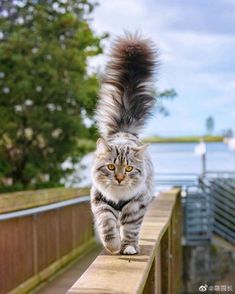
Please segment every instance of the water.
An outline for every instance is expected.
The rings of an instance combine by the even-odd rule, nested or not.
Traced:
[[[202,169],[201,157],[195,154],[194,150],[197,144],[198,143],[161,143],[159,144],[151,144],[149,148],[151,153],[155,168],[156,173],[200,173]],[[235,153],[229,150],[227,145],[223,143],[206,143],[207,154],[206,159],[206,167],[207,171],[235,171]]]
[[[156,144],[150,144],[149,149],[154,165],[156,176],[163,173],[183,173],[187,174],[191,173],[196,174],[200,174],[202,169],[202,164],[200,156],[196,155],[194,151],[197,143],[158,143]],[[227,145],[223,143],[206,143],[207,153],[206,165],[207,171],[222,172],[222,171],[235,172],[235,152],[229,150]],[[77,187],[86,186],[91,184],[90,173],[90,169],[92,162],[93,154],[88,154],[83,159],[79,165],[77,165],[77,172],[66,181],[66,186],[70,186]]]

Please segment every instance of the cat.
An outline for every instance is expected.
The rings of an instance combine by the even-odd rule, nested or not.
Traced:
[[[111,53],[102,82],[96,110],[96,118],[99,131],[101,135],[97,142],[97,147],[91,173],[92,180],[91,197],[91,206],[97,230],[104,247],[113,254],[123,254],[130,255],[139,253],[139,233],[142,221],[148,205],[151,201],[153,196],[153,178],[154,172],[150,157],[147,150],[147,144],[143,144],[138,136],[151,112],[155,102],[153,95],[153,75],[157,64],[156,59],[156,49],[152,42],[137,35],[126,34],[113,42]]]

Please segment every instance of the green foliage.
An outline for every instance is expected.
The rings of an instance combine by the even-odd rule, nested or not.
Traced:
[[[234,135],[233,130],[230,128],[226,129],[225,128],[222,132],[222,135],[227,138],[232,138]]]
[[[164,102],[166,100],[170,100],[174,99],[177,95],[176,91],[173,89],[168,89],[170,90],[165,90],[161,92],[156,92],[155,95],[157,99],[157,107],[156,111],[165,116],[169,116],[169,112],[167,108],[165,107]]]
[[[211,116],[209,116],[206,120],[206,129],[208,134],[212,134],[215,126],[215,122],[213,117]]]
[[[101,43],[102,37],[95,36],[90,26],[88,18],[95,5],[88,0],[69,0],[65,1],[43,0],[20,0],[18,1],[1,1],[0,8],[0,61],[1,65],[0,76],[0,191],[59,186],[61,178],[73,170],[63,170],[61,165],[68,157],[75,163],[86,151],[85,145],[79,146],[78,139],[94,138],[94,126],[87,128],[84,123],[84,117],[91,117],[95,104],[98,86],[96,75],[87,75],[87,65],[89,58],[102,52]]]

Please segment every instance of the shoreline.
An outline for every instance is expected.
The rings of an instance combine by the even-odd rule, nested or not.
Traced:
[[[145,138],[142,140],[146,143],[198,143],[203,140],[205,143],[216,142],[222,142],[224,141],[224,137],[222,136],[186,136],[184,137],[151,137]]]

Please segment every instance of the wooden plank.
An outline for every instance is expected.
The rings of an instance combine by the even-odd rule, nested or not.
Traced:
[[[0,293],[8,293],[8,291],[15,287],[29,278],[34,274],[33,260],[31,257],[33,254],[33,247],[32,240],[31,236],[33,232],[32,222],[32,218],[28,216],[24,218],[19,219],[15,219],[5,222],[0,222]]]
[[[101,253],[82,276],[71,288],[67,293],[88,293],[92,294],[101,293],[142,293],[145,287],[147,289],[146,283],[151,269],[156,268],[153,264],[157,255],[157,251],[161,242],[162,237],[170,225],[172,214],[176,201],[179,196],[181,190],[176,188],[160,195],[152,202],[144,219],[140,235],[140,254],[134,256],[112,255],[108,254],[105,250]]]
[[[95,241],[94,238],[88,241],[82,245],[75,249],[65,256],[64,257],[57,260],[46,268],[40,272],[36,275],[27,280],[21,284],[17,286],[18,287],[13,290],[7,293],[9,294],[21,294],[30,293],[30,292],[33,288],[37,287],[39,283],[41,283],[45,281],[50,277],[58,272],[61,268],[65,267],[68,263],[89,251],[97,246]],[[7,292],[0,292],[1,293],[5,293]]]
[[[91,245],[95,243],[93,238],[92,217],[89,203],[81,203],[81,204],[62,207],[58,209],[44,212],[34,215],[26,216],[19,218],[8,219],[0,222],[0,293],[7,293],[10,291],[17,294],[26,293],[31,289],[48,278]],[[73,210],[77,214],[75,219]]]
[[[101,251],[101,247],[100,246],[96,246],[90,250],[86,253],[81,255],[79,258],[74,260],[67,265],[62,269],[51,279],[44,285],[39,286],[37,291],[37,289],[33,290],[33,294],[64,294],[68,291],[72,284],[76,282],[77,278],[82,275],[89,266],[94,260]]]
[[[164,234],[161,240],[160,247],[158,250],[161,250],[161,292],[162,294],[169,293],[169,264],[170,266],[169,259],[169,227]]]
[[[161,278],[162,274],[161,261],[161,252],[160,248],[158,248],[156,257],[155,258],[155,292],[157,292],[159,294],[163,294],[161,290],[162,288],[162,282]]]
[[[0,213],[3,213],[15,211],[31,208],[58,202],[75,198],[81,196],[90,195],[90,188],[54,188],[52,189],[47,189],[31,191],[26,191],[10,193],[0,194]]]

